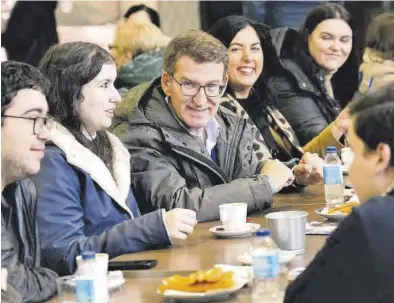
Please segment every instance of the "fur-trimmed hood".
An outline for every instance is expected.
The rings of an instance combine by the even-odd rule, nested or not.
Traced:
[[[129,194],[131,182],[130,171],[130,156],[127,150],[116,136],[108,132],[106,132],[113,148],[113,176],[102,160],[92,152],[77,141],[70,131],[60,124],[57,123],[53,128],[50,135],[50,141],[63,151],[69,164],[77,167],[88,173],[91,177],[117,204],[124,209],[133,217],[133,214],[125,202]]]

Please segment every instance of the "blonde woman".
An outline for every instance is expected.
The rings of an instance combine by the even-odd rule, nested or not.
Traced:
[[[377,16],[368,27],[366,39],[366,47],[363,56],[363,62],[360,67],[361,79],[359,90],[362,93],[366,93],[370,90],[379,88],[390,83],[394,83],[394,13],[384,13]]]
[[[115,39],[112,53],[116,61],[118,68],[118,77],[116,85],[121,91],[129,89],[140,84],[154,79],[160,76],[162,71],[162,51],[171,39],[164,35],[158,27],[153,24],[147,23],[141,24],[128,22],[120,25],[117,29],[115,35]]]

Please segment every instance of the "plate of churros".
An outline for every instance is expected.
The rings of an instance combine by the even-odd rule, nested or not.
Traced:
[[[219,267],[215,267],[206,271],[201,270],[190,274],[187,276],[175,275],[165,278],[160,286],[158,287],[157,292],[158,293],[169,299],[182,300],[189,302],[205,302],[213,300],[224,299],[240,289],[246,284],[248,283],[248,280],[235,275],[233,271],[225,271]]]
[[[347,217],[347,215],[351,213],[353,208],[358,206],[361,204],[357,201],[352,201],[352,199],[347,202],[341,205],[331,208],[325,207],[317,210],[314,212],[330,220],[340,221]]]

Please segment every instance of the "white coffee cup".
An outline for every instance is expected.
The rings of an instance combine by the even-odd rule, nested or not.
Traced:
[[[104,253],[96,253],[95,256],[96,262],[98,263],[98,267],[104,272],[107,273],[108,271],[108,262],[109,258],[108,254]],[[79,254],[76,258],[76,262],[78,267],[79,267],[82,261],[82,256],[80,255]]]
[[[228,204],[223,204],[219,206],[220,220],[224,229],[229,231],[232,230],[237,230],[242,228],[245,226],[247,213],[247,203],[226,203]]]
[[[350,166],[353,160],[354,156],[353,152],[352,152],[351,148],[347,147],[341,149],[341,158],[344,166],[348,169]]]

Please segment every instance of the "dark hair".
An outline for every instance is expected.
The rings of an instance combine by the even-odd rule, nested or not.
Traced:
[[[95,44],[84,42],[74,42],[70,43],[59,44],[51,47],[41,60],[39,66],[40,71],[50,80],[51,85],[47,96],[49,108],[49,113],[75,136],[76,140],[100,157],[112,173],[112,159],[113,151],[108,136],[105,131],[98,131],[94,144],[83,135],[81,130],[83,123],[80,117],[80,103],[82,96],[82,87],[94,79],[100,72],[104,64],[114,64],[113,58],[106,50]]]
[[[380,52],[384,59],[394,60],[394,13],[383,13],[375,17],[368,27],[366,37],[366,47],[376,50]]]
[[[224,44],[228,49],[236,34],[248,26],[254,28],[260,40],[264,57],[264,66],[262,74],[263,75],[265,71],[270,71],[274,70],[275,64],[279,64],[277,60],[277,55],[271,40],[270,31],[270,27],[264,24],[255,21],[243,16],[237,15],[230,15],[220,19],[210,28],[208,32]],[[260,89],[258,90],[266,90],[267,93],[265,82],[261,75],[253,86]],[[231,92],[231,87],[227,85],[227,92]]]
[[[352,49],[347,60],[338,70],[333,76],[332,81],[335,96],[340,100],[343,107],[351,100],[359,85],[359,55],[356,46],[356,37],[353,35]],[[351,18],[351,14],[341,5],[334,3],[327,2],[318,5],[311,10],[306,17],[303,24],[300,29],[300,33],[306,42],[308,41],[308,37],[320,23],[328,19],[340,19],[346,22],[354,32],[353,20]]]
[[[311,34],[316,27],[322,22],[328,19],[340,19],[346,22],[346,23],[350,23],[351,19],[350,13],[342,6],[335,3],[331,3],[323,3],[318,5],[311,10],[306,17],[303,24],[300,29],[300,33],[301,33],[307,37]]]
[[[160,28],[160,18],[158,13],[153,9],[143,4],[138,5],[132,6],[131,6],[124,15],[124,18],[127,19],[134,13],[141,11],[143,11],[147,12],[150,17],[152,23],[156,25],[156,26]]]
[[[6,61],[1,63],[1,114],[2,116],[10,106],[13,99],[20,90],[25,89],[33,89],[42,92],[44,95],[47,94],[49,87],[49,82],[39,70],[31,65],[30,64],[13,61]],[[27,103],[30,100],[26,100]]]
[[[360,94],[355,99],[349,106],[350,115],[355,116],[355,132],[360,139],[364,142],[368,150],[375,150],[379,143],[384,143],[389,145],[391,152],[391,158],[390,162],[393,167],[394,165],[394,88],[391,84],[364,95]]]

